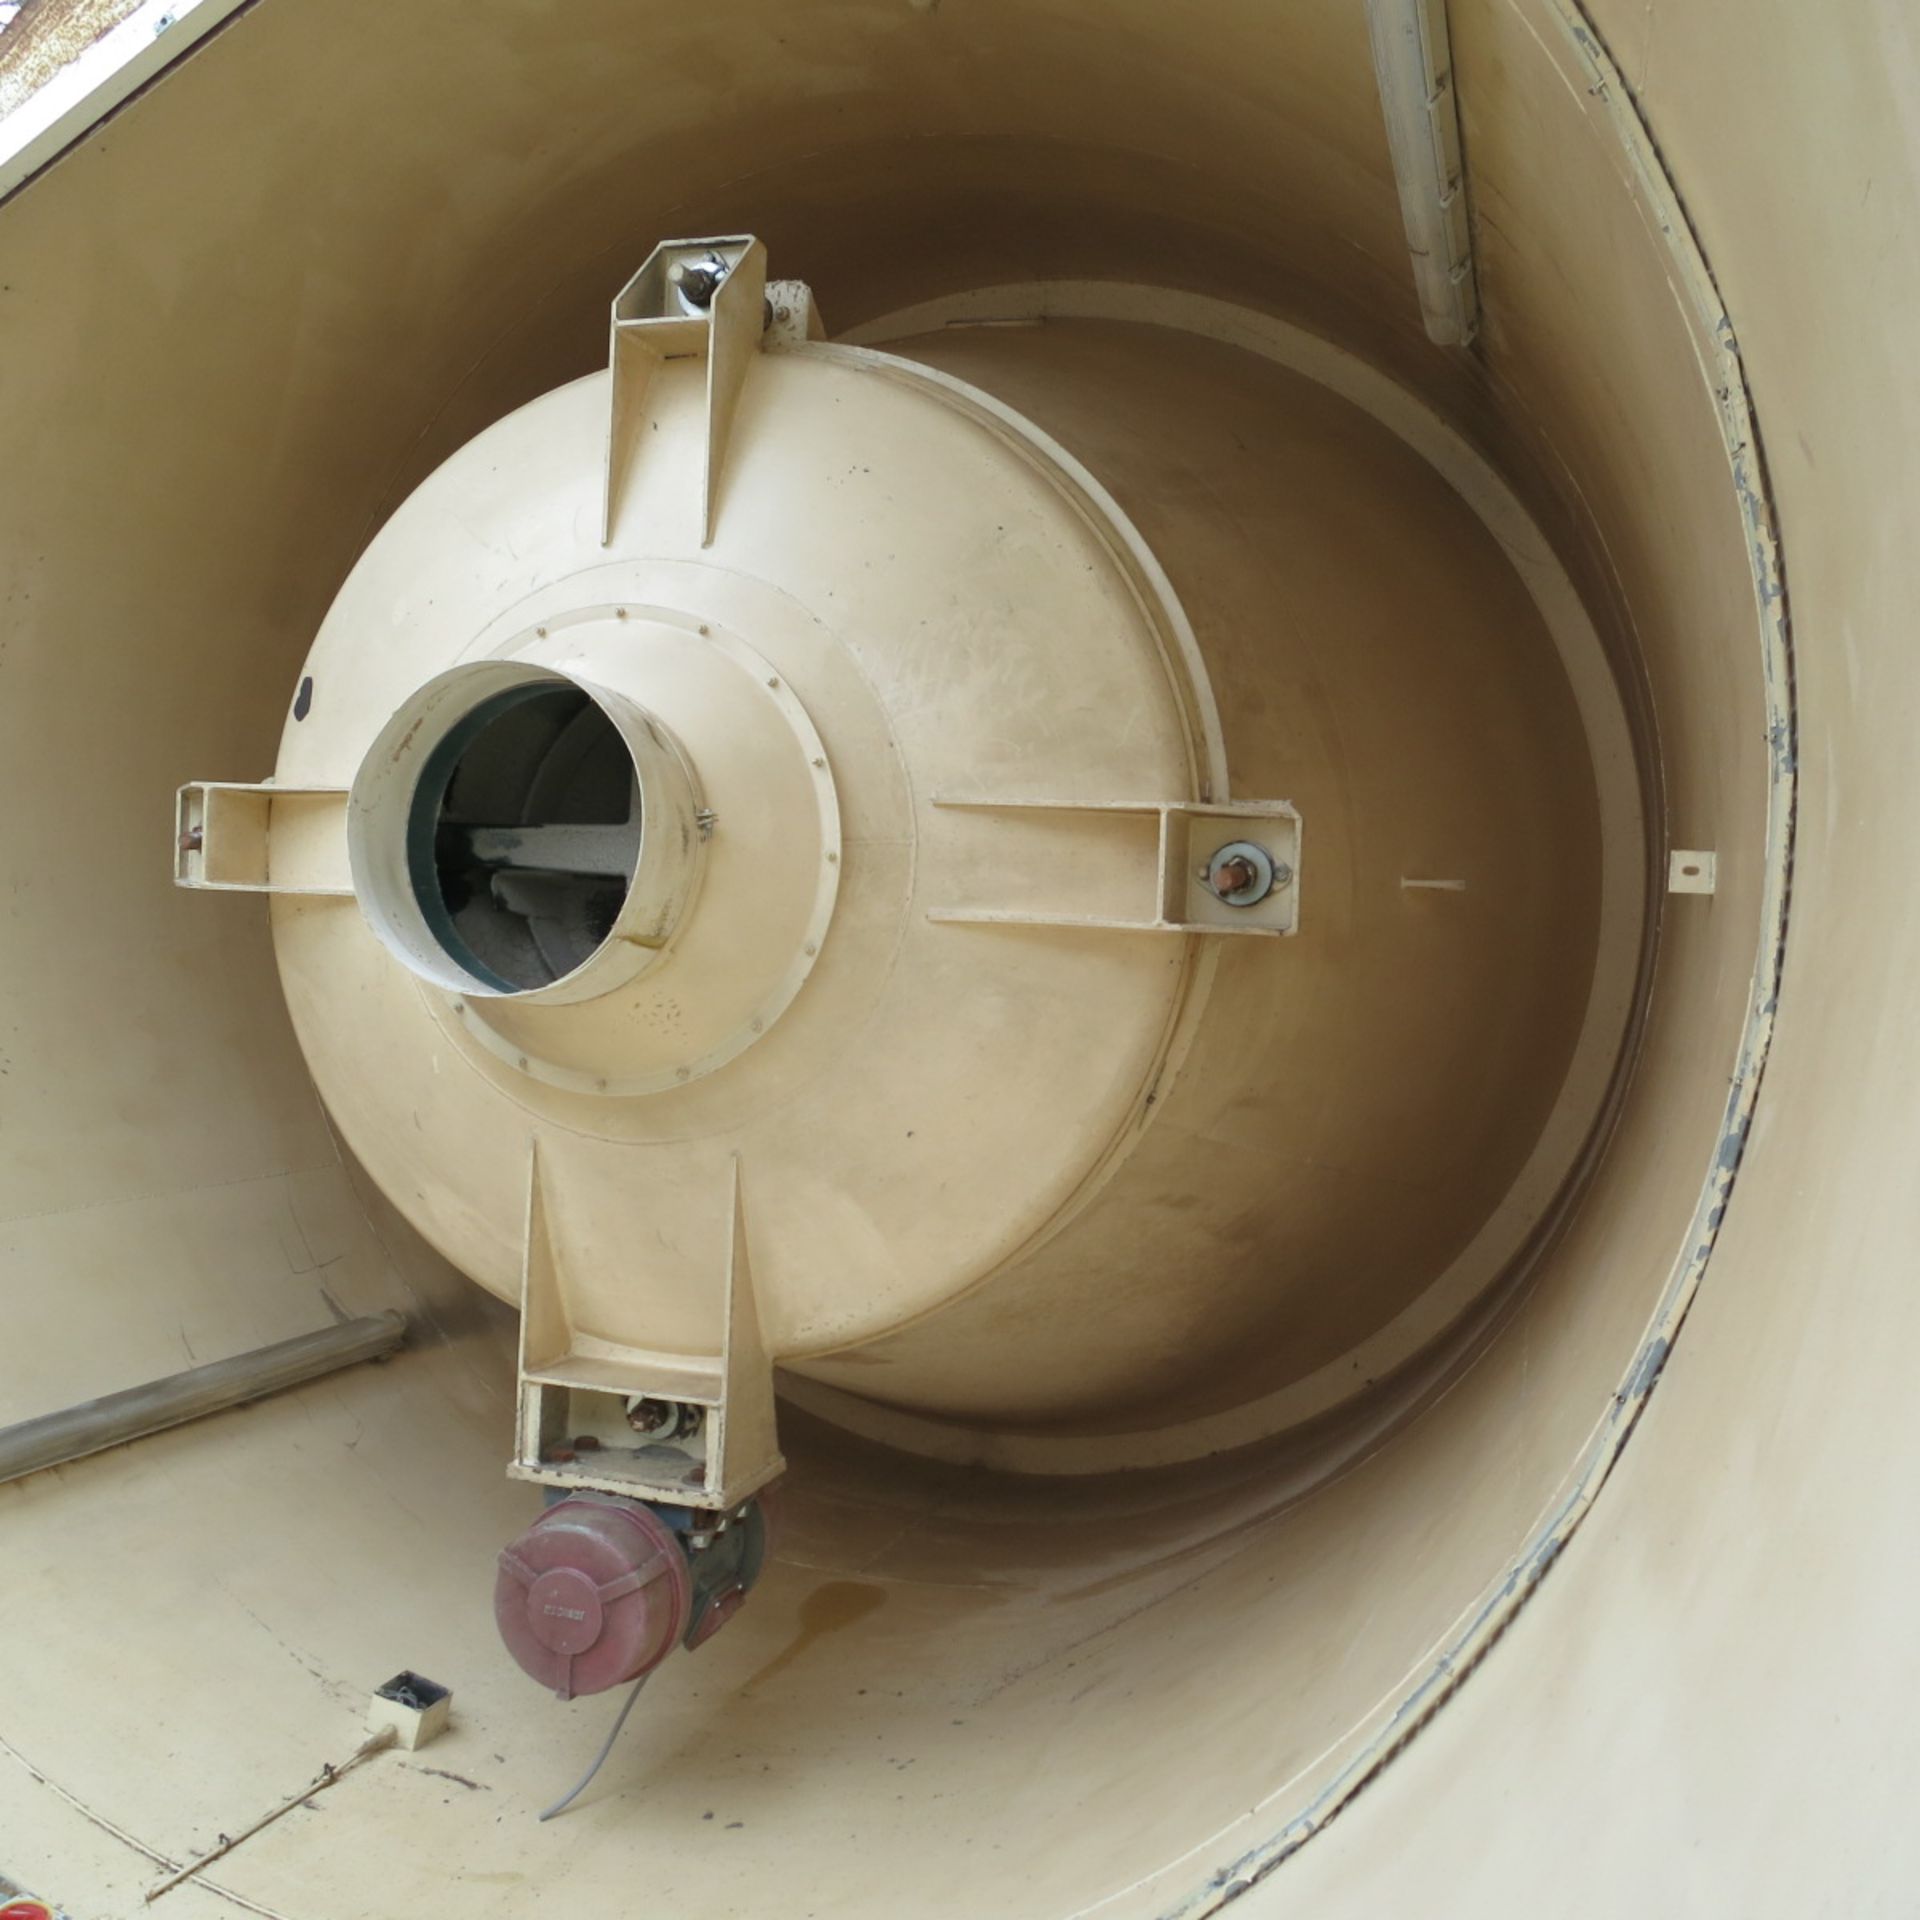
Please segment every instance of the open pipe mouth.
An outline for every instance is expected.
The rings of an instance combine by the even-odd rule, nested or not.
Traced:
[[[367,753],[351,791],[348,837],[355,891],[369,924],[391,953],[427,982],[471,997],[569,1001],[596,997],[642,972],[669,940],[692,888],[698,849],[691,773],[657,721],[624,696],[556,668],[488,660],[440,674],[403,703]]]
[[[502,993],[522,993],[553,985],[583,967],[609,938],[631,888],[643,834],[644,803],[637,769],[611,717],[582,689],[558,682],[509,688],[482,701],[444,735],[419,774],[407,820],[408,869],[415,905],[449,960]]]

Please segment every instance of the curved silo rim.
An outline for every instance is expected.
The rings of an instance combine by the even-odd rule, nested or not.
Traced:
[[[1542,0],[1587,80],[1600,119],[1613,133],[1667,247],[1711,381],[1746,540],[1758,619],[1765,711],[1770,751],[1761,938],[1742,1039],[1717,1147],[1681,1257],[1668,1277],[1645,1335],[1557,1505],[1537,1525],[1523,1548],[1357,1753],[1285,1826],[1225,1864],[1162,1911],[1164,1920],[1198,1920],[1223,1908],[1305,1846],[1420,1732],[1515,1619],[1594,1506],[1648,1403],[1706,1272],[1745,1149],[1774,1030],[1790,909],[1797,806],[1797,732],[1793,653],[1785,571],[1753,404],[1737,339],[1703,247],[1632,94],[1600,36],[1575,0]]]

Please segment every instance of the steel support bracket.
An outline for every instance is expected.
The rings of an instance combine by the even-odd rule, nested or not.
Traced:
[[[704,440],[699,503],[702,545],[711,543],[723,464],[742,387],[769,323],[765,247],[751,235],[661,242],[616,298],[611,309],[609,355],[611,387],[603,501],[602,545],[610,543],[630,470],[640,451],[640,441],[666,372],[704,378]]]
[[[1283,800],[1078,802],[1052,799],[981,800],[935,797],[933,805],[954,815],[960,843],[947,863],[967,895],[928,911],[934,923],[1059,927],[1184,934],[1286,936],[1298,931],[1301,819],[1292,804]],[[1217,887],[1219,860],[1243,845],[1260,869],[1256,884],[1234,890]]]
[[[177,885],[193,889],[348,897],[354,893],[346,845],[347,789],[200,781],[187,783],[177,791],[174,827],[174,878]]]

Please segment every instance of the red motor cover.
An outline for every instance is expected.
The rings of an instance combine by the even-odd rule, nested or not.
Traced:
[[[636,1678],[660,1663],[680,1639],[691,1615],[692,1581],[686,1555],[670,1529],[644,1505],[571,1498],[552,1507],[500,1554],[495,1594],[496,1621],[504,1642],[525,1671],[565,1699],[606,1689]]]

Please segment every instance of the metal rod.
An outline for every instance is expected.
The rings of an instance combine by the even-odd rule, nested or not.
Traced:
[[[395,1744],[398,1734],[391,1726],[370,1736],[348,1759],[336,1767],[325,1767],[315,1781],[282,1801],[271,1810],[233,1835],[220,1834],[215,1846],[173,1872],[143,1895],[147,1905],[226,1855],[250,1837],[331,1786],[364,1761]]]
[[[0,1429],[0,1483],[249,1401],[358,1362],[384,1357],[403,1343],[407,1326],[401,1314],[391,1311],[355,1319],[8,1426]]]

